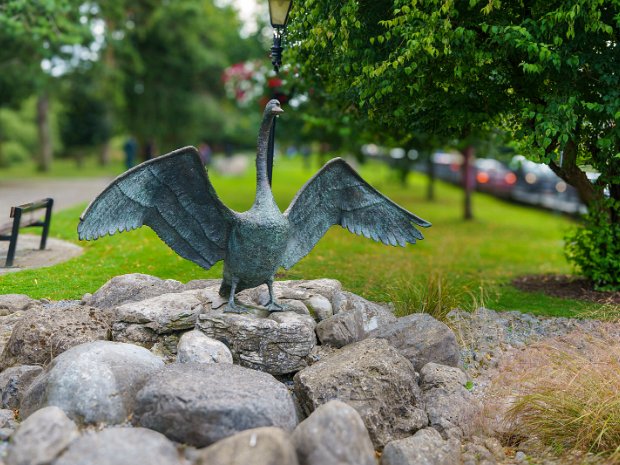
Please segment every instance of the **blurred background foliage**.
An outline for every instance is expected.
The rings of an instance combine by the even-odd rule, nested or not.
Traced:
[[[133,135],[143,149],[149,143],[158,154],[186,144],[197,145],[203,140],[218,148],[226,145],[253,146],[260,109],[257,104],[251,111],[241,109],[225,95],[222,77],[223,70],[234,63],[265,57],[267,48],[260,30],[253,34],[241,36],[237,11],[231,6],[208,0],[188,0],[181,2],[169,2],[161,0],[86,2],[78,0],[31,2],[8,0],[0,6],[0,168],[35,157],[39,171],[49,171],[54,157],[71,157],[81,164],[85,156],[97,155],[102,166],[110,162],[110,141],[115,137]]]

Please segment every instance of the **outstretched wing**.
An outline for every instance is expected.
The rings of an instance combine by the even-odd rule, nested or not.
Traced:
[[[197,150],[193,147],[185,147],[136,166],[115,179],[98,197],[94,199],[81,216],[77,231],[81,240],[92,240],[110,234],[132,230],[144,225],[151,227],[163,241],[179,255],[207,269],[224,257],[229,234],[235,215],[221,202],[209,180],[205,169],[200,160]]]
[[[284,214],[288,217],[292,229],[282,264],[287,270],[309,253],[320,239],[331,226],[337,224],[356,234],[382,242],[387,245],[402,246],[424,238],[414,225],[428,228],[431,224],[404,209],[383,195],[367,183],[343,159],[337,158],[327,163],[318,173],[303,186]]]

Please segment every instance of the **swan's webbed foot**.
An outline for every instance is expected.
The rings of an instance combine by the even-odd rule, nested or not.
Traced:
[[[226,313],[231,313],[240,314],[245,313],[248,311],[245,309],[235,304],[234,301],[232,304],[229,300],[229,302],[224,308],[223,312]]]
[[[276,301],[273,290],[273,280],[271,280],[267,282],[267,284],[269,292],[269,301],[266,306],[266,309],[270,312],[281,312],[286,311],[284,307],[278,303]]]
[[[281,312],[285,311],[285,308],[281,305],[275,302],[276,301],[272,301],[267,304],[266,309],[270,312]]]
[[[234,277],[231,281],[231,286],[228,303],[227,304],[223,311],[225,313],[233,313],[240,314],[246,312],[246,309],[240,307],[235,304],[234,299],[236,288],[238,284],[239,280]]]

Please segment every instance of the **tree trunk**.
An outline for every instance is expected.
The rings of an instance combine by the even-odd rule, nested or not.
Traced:
[[[427,157],[427,175],[428,179],[427,188],[427,201],[435,201],[435,179],[436,181],[435,165],[433,161],[433,156],[430,152]]]
[[[612,224],[620,224],[620,184],[610,184],[609,188],[610,192],[610,197],[615,201],[614,203],[617,207],[612,206],[610,210],[610,217]]]
[[[50,170],[53,156],[49,117],[49,98],[46,92],[44,92],[38,97],[37,104],[37,119],[38,139],[39,145],[38,152],[37,167],[38,171],[48,172]]]
[[[462,167],[462,179],[464,194],[464,219],[469,220],[473,219],[472,202],[472,194],[475,179],[473,171],[474,167],[474,149],[473,145],[468,145],[463,152],[464,159]]]
[[[102,166],[106,166],[109,164],[110,160],[111,147],[110,146],[110,141],[111,140],[107,139],[103,142],[100,152],[99,163]]]
[[[8,165],[4,159],[3,152],[3,145],[2,147],[3,142],[3,138],[2,127],[0,127],[0,167],[5,167]]]
[[[556,175],[572,186],[576,189],[583,203],[589,208],[593,207],[597,200],[602,200],[602,194],[587,177],[585,172],[580,169],[577,165],[577,146],[573,141],[569,141],[565,146],[560,166],[553,161],[549,163],[550,168],[554,171]]]

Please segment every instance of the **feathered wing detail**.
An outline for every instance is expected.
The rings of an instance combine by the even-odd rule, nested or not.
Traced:
[[[200,160],[197,150],[193,147],[186,147],[141,164],[119,176],[89,205],[82,215],[78,227],[79,239],[92,240],[110,234],[132,230],[144,225],[151,227],[163,241],[179,255],[207,269],[224,257],[228,238],[235,214],[220,201]]]
[[[387,245],[402,246],[424,238],[414,225],[428,228],[431,224],[399,206],[372,187],[365,181],[343,159],[337,158],[327,163],[320,171],[303,186],[284,214],[289,220],[291,231],[282,266],[288,269],[308,254],[330,227],[337,224],[356,234],[381,242]]]

